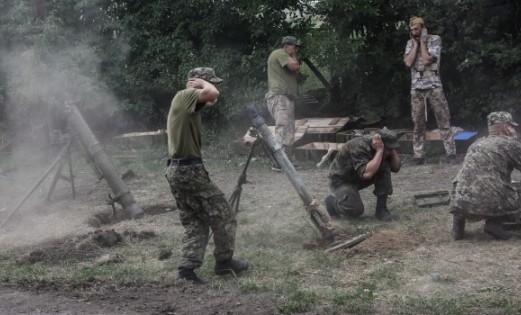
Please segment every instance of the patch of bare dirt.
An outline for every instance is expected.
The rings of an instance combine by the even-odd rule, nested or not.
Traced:
[[[31,291],[0,287],[0,302],[3,314],[66,314],[70,315],[83,314],[104,314],[108,315],[121,314],[176,314],[180,315],[205,314],[273,314],[277,311],[267,305],[274,305],[271,296],[264,294],[239,294],[211,289],[205,286],[196,286],[183,283],[170,285],[166,284],[161,285],[148,283],[137,286],[97,286],[81,291],[70,291],[42,285]]]
[[[0,305],[2,305],[2,314],[159,314],[274,314],[276,310],[266,305],[273,305],[273,297],[268,294],[241,294],[214,289],[208,285],[196,285],[178,281],[170,283],[166,281],[128,282],[113,282],[92,277],[82,282],[47,281],[35,278],[16,281],[6,278],[0,279]],[[50,241],[39,245],[37,249],[27,248],[18,248],[19,255],[18,264],[33,264],[37,262],[48,264],[58,264],[73,260],[79,261],[92,259],[98,257],[110,259],[111,254],[102,255],[105,248],[114,247],[124,241],[136,242],[157,237],[154,231],[124,231],[121,235],[113,230],[98,230],[94,232],[65,239]],[[171,255],[171,251],[161,253],[159,259],[166,259]]]
[[[264,293],[248,294],[229,292],[210,286],[197,286],[175,282],[117,283],[91,278],[79,283],[40,281],[36,278],[15,284],[9,279],[0,279],[0,313],[15,314],[275,314],[277,301],[273,295]],[[0,244],[6,248],[15,248],[20,257],[26,254],[27,263],[59,264],[66,260],[79,262],[101,257],[121,242],[139,242],[154,238],[165,229],[170,229],[178,220],[169,221],[165,226],[154,226],[154,231],[125,230],[125,215],[118,208],[115,217],[104,201],[108,190],[104,182],[96,182],[95,176],[77,182],[77,198],[71,201],[69,187],[65,185],[57,188],[51,205],[41,206],[28,203],[6,224],[6,230],[0,233]],[[431,233],[443,234],[449,244],[439,250],[447,252],[446,270],[453,268],[454,253],[463,252],[456,262],[461,265],[468,264],[468,257],[474,256],[475,264],[483,260],[483,254],[466,245],[477,240],[471,239],[462,244],[450,242],[449,231],[444,225],[435,230],[428,229],[422,234],[413,230],[382,227],[366,240],[351,248],[342,251],[348,259],[354,256],[371,257],[391,252],[408,254],[419,261],[427,261],[434,256],[439,257],[440,253],[426,247]],[[243,187],[240,211],[266,213],[262,218],[272,228],[287,224],[288,220],[300,221],[305,212],[281,221],[280,217],[288,215],[284,208],[295,206],[274,201],[291,199],[300,202],[293,188],[283,173],[275,173],[265,169],[250,169],[247,177],[252,181]],[[450,179],[459,166],[430,164],[422,167],[405,166],[393,179],[395,191],[390,205],[397,207],[411,202],[411,195],[418,191],[446,189],[450,186]],[[129,187],[146,214],[140,224],[148,228],[157,222],[148,218],[177,210],[163,174],[139,174],[128,180]],[[304,169],[298,171],[309,188],[321,202],[328,192],[325,169]],[[235,188],[240,171],[232,171],[209,167],[213,181],[228,195]],[[367,206],[365,215],[356,222],[362,225],[373,219],[374,196],[369,188],[361,192]],[[509,261],[520,261],[516,251],[510,250],[506,243],[504,251],[511,255]],[[308,249],[321,251],[326,246],[317,240]],[[420,217],[419,213],[402,213],[402,217],[411,220]],[[159,259],[168,259],[172,253],[166,250],[159,253]],[[111,234],[111,225],[119,224],[119,235]],[[484,240],[490,243],[479,229],[477,242]],[[415,281],[408,292],[416,292],[419,285]],[[96,218],[97,223],[86,225],[85,221]],[[490,265],[494,266],[496,255],[491,255]],[[27,242],[34,244],[35,238],[39,242],[31,247],[26,246]],[[443,264],[436,271],[444,274]],[[92,231],[94,226],[103,230]],[[18,220],[22,227],[18,233]],[[255,223],[242,222],[243,226]],[[39,197],[46,197],[44,190]],[[79,174],[78,179],[86,175]]]
[[[364,241],[353,247],[343,251],[349,256],[358,255],[367,255],[371,256],[376,254],[387,253],[391,251],[398,252],[408,252],[413,248],[421,245],[424,241],[424,237],[416,233],[401,229],[394,230],[390,229],[382,229],[372,234],[373,235]]]

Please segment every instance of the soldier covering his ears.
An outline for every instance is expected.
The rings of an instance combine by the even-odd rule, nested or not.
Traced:
[[[392,217],[387,207],[387,197],[393,193],[391,174],[399,171],[401,167],[401,160],[397,151],[399,147],[395,133],[385,127],[374,135],[364,135],[348,141],[340,148],[330,168],[329,179],[329,185],[331,193],[325,200],[326,208],[332,217],[346,216],[351,217],[360,217],[364,211],[364,206],[359,191],[374,184],[374,194],[377,198],[375,216],[381,221],[390,221]]]
[[[441,36],[428,34],[424,21],[421,17],[412,17],[409,24],[410,32],[410,38],[406,45],[404,57],[404,62],[407,67],[411,69],[411,114],[414,125],[414,136],[413,140],[414,160],[415,164],[419,165],[424,163],[425,157],[425,151],[424,147],[427,116],[427,106],[430,106],[435,116],[449,163],[456,164],[456,149],[450,127],[450,114],[448,104],[444,94],[440,74],[440,62],[442,46]]]
[[[201,159],[201,110],[207,106],[215,105],[220,95],[216,85],[222,81],[212,68],[202,67],[190,70],[185,90],[179,91],[172,100],[167,122],[169,161],[166,176],[179,209],[179,215],[181,222],[185,229],[182,248],[182,256],[178,268],[177,278],[199,284],[204,283],[193,271],[202,265],[211,228],[215,244],[214,255],[216,261],[214,269],[216,274],[221,275],[240,272],[248,269],[248,263],[233,259],[237,223],[235,210],[230,206],[223,193],[210,179]]]

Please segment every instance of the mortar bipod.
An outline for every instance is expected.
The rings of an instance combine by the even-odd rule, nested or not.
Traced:
[[[60,159],[58,163],[58,167],[52,181],[51,186],[48,192],[46,199],[49,202],[59,179],[61,179],[70,182],[72,191],[72,197],[74,200],[76,195],[74,177],[72,165],[71,150],[71,142],[69,138],[64,153],[59,157]],[[69,170],[69,177],[62,175],[62,171],[67,163]]]
[[[230,196],[229,201],[230,205],[235,209],[235,212],[238,212],[239,202],[240,204],[240,199],[242,191],[242,185],[249,182],[247,181],[246,172],[254,153],[254,151],[258,144],[261,143],[262,139],[258,138],[252,143],[248,156],[247,160],[242,171],[237,180],[237,185],[234,190]]]

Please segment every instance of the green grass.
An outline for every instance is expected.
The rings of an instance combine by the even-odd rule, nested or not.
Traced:
[[[375,288],[375,284],[363,282],[351,290],[342,290],[334,293],[331,298],[334,312],[341,314],[347,313],[354,314],[368,314],[373,312],[374,301],[375,297],[373,292]]]
[[[382,223],[374,218],[374,196],[366,197],[366,212],[362,218],[335,221],[336,228],[348,237],[371,231],[376,235],[383,230],[401,231],[405,237],[416,236],[419,242],[390,248],[381,247],[374,251],[357,251],[365,245],[326,254],[319,246],[306,247],[302,246],[318,239],[318,235],[301,204],[288,183],[287,193],[255,199],[260,190],[272,189],[269,185],[257,180],[256,176],[263,176],[269,167],[267,159],[259,157],[250,166],[248,174],[253,183],[243,187],[238,223],[235,258],[248,260],[251,267],[244,275],[220,277],[214,275],[213,244],[208,246],[203,266],[196,271],[201,278],[211,281],[211,289],[250,294],[264,294],[269,296],[280,314],[310,313],[315,314],[521,314],[521,301],[511,283],[498,284],[503,270],[488,261],[487,270],[477,263],[496,247],[504,246],[501,252],[509,255],[514,269],[518,268],[517,243],[513,241],[509,243],[491,242],[483,237],[471,240],[460,245],[452,243],[446,227],[448,211],[446,206],[419,208],[411,203],[411,198],[393,198],[390,207],[395,219],[392,223]],[[174,282],[183,230],[173,212],[113,226],[119,233],[127,229],[157,229],[157,238],[135,241],[127,236],[122,244],[104,251],[121,253],[123,263],[98,266],[93,258],[79,262],[64,258],[63,262],[27,264],[17,263],[19,253],[0,250],[0,283],[7,285],[38,281],[50,281],[78,284],[94,279],[107,283],[153,281]],[[119,149],[109,147],[107,151],[119,171],[130,169],[148,181],[137,189],[169,192],[164,179],[164,160],[159,149],[137,149],[122,153]],[[222,191],[232,191],[236,181],[224,182],[222,173],[239,175],[246,157],[229,155],[229,147],[222,145],[205,149],[204,154],[207,158],[206,166],[223,184]],[[325,170],[309,175],[317,196],[324,196],[328,185],[312,182],[316,178],[326,177]],[[92,173],[90,166],[80,158],[74,165],[77,174]],[[172,249],[172,257],[161,262],[157,259],[161,249]],[[472,249],[467,255],[477,253],[474,257],[455,257],[468,248]],[[439,271],[439,277],[431,279],[430,273]],[[117,156],[126,154],[131,157],[125,161]],[[313,170],[313,166],[304,164],[303,170]],[[516,277],[517,273],[513,273],[502,280]],[[477,279],[473,279],[470,272],[478,273]],[[439,258],[446,250],[450,255]],[[158,204],[164,201],[151,199]],[[237,177],[228,175],[226,179]]]
[[[284,293],[284,300],[278,306],[279,311],[283,314],[292,314],[300,312],[305,312],[310,310],[314,306],[318,299],[318,294],[310,290],[305,290],[301,289],[299,285],[295,282],[287,282],[285,286],[279,289]]]

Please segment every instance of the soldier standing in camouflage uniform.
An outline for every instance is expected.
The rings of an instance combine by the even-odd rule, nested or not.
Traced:
[[[281,143],[288,158],[292,159],[294,138],[295,136],[295,115],[294,102],[298,93],[298,86],[297,81],[300,74],[300,64],[297,53],[301,44],[299,40],[292,36],[287,36],[282,39],[282,47],[272,52],[269,57],[267,63],[268,86],[269,90],[265,96],[268,110],[275,121],[275,136],[279,143]],[[280,171],[280,166],[274,166],[273,169]]]
[[[167,122],[168,138],[168,149],[170,158],[166,176],[179,210],[180,219],[185,229],[182,251],[182,256],[178,269],[178,278],[200,284],[205,282],[195,275],[194,270],[202,265],[204,256],[209,238],[210,228],[213,232],[215,246],[214,255],[216,262],[214,272],[219,275],[239,272],[248,269],[248,263],[232,259],[234,251],[235,236],[237,223],[235,210],[229,205],[222,192],[210,179],[201,159],[201,110],[207,106],[212,106],[218,101],[219,93],[215,85],[221,82],[212,68],[196,68],[189,71],[186,89],[179,91],[172,100]]]
[[[440,61],[442,45],[441,37],[437,35],[429,35],[421,17],[412,17],[409,24],[410,30],[410,37],[405,49],[404,62],[407,67],[411,69],[411,114],[414,125],[414,136],[413,140],[414,160],[415,164],[419,165],[424,163],[425,157],[425,152],[424,148],[427,113],[427,104],[429,104],[434,113],[449,163],[456,164],[456,151],[452,133],[450,127],[450,114],[448,104],[444,95],[440,75]]]
[[[519,125],[514,122],[510,113],[506,112],[493,112],[488,115],[489,136],[478,140],[469,147],[461,168],[453,182],[453,189],[451,197],[451,207],[453,215],[453,224],[452,235],[456,241],[464,238],[465,219],[478,220],[485,220],[484,231],[495,238],[506,240],[511,236],[504,230],[502,223],[510,216],[521,212],[520,192],[512,185],[511,174],[514,168],[521,171],[521,143],[517,139],[517,134],[514,127]]]
[[[325,200],[326,208],[332,217],[343,215],[350,217],[360,217],[364,211],[364,205],[358,191],[374,184],[374,194],[377,198],[375,216],[381,221],[390,221],[392,217],[387,207],[387,197],[393,193],[391,172],[397,173],[401,167],[401,160],[396,150],[399,146],[396,135],[385,127],[373,136],[366,135],[350,140],[343,145],[337,154],[330,168],[329,179],[329,185],[331,193]]]

